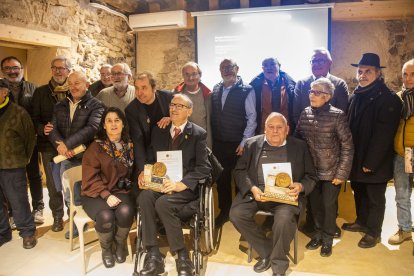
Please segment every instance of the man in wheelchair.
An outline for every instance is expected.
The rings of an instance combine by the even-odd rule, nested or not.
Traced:
[[[188,121],[193,105],[190,99],[186,95],[176,94],[169,105],[171,125],[164,129],[153,127],[151,142],[147,163],[155,163],[157,151],[182,150],[183,178],[178,183],[168,179],[164,180],[161,192],[157,192],[150,190],[141,190],[138,199],[140,210],[140,217],[142,221],[142,244],[147,253],[143,269],[140,271],[140,275],[156,275],[164,273],[164,260],[159,248],[157,237],[157,215],[165,229],[170,250],[178,255],[176,262],[178,275],[193,275],[194,267],[184,243],[184,239],[181,221],[179,214],[185,206],[199,197],[199,181],[208,177],[212,168],[208,160],[206,139],[207,135],[206,131],[200,127]],[[144,172],[140,173],[138,181],[139,187],[142,189],[144,185]]]

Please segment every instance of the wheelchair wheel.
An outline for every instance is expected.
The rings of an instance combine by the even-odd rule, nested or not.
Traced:
[[[208,254],[213,250],[215,249],[214,236],[214,231],[215,227],[214,220],[214,199],[212,187],[206,187],[204,191],[204,224],[202,236],[203,241],[203,245],[206,252]]]
[[[192,261],[194,265],[195,270],[195,274],[196,276],[200,275],[200,273],[203,268],[203,256],[200,251],[198,254],[194,254],[196,253],[194,251],[192,254]]]

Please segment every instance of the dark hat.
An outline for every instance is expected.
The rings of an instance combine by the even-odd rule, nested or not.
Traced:
[[[9,87],[8,82],[4,79],[0,79],[0,88],[8,88]]]
[[[383,66],[380,66],[380,59],[378,55],[374,53],[364,53],[362,56],[362,57],[358,64],[351,64],[352,66],[357,67],[361,65],[372,66],[379,68],[387,68]]]

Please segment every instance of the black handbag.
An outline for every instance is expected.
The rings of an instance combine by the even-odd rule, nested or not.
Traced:
[[[214,155],[211,149],[207,147],[208,155],[208,159],[211,165],[212,171],[211,169],[212,183],[213,183],[217,181],[224,169],[218,160]]]

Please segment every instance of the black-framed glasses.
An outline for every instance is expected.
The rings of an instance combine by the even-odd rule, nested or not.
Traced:
[[[230,65],[222,66],[220,67],[220,71],[229,71],[233,70],[233,68],[237,65],[232,64],[234,65]]]
[[[324,91],[314,90],[309,90],[309,94],[314,94],[316,96],[321,96],[323,94],[329,95],[330,93]]]
[[[60,67],[52,66],[51,69],[56,72],[60,71],[64,71],[69,69],[65,67]]]
[[[10,66],[12,67],[8,66],[4,66],[2,70],[7,72],[8,71],[18,71],[22,69],[21,67],[17,66]]]
[[[169,106],[169,108],[173,109],[174,108],[178,110],[182,110],[184,108],[188,108],[188,109],[191,107],[184,105],[180,104],[170,103]]]
[[[127,75],[126,73],[120,72],[114,72],[116,73],[111,73],[111,76],[114,77],[121,77]]]

